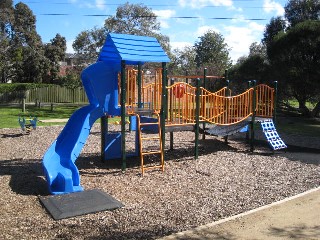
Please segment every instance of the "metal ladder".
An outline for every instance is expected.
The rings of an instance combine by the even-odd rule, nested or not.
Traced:
[[[140,122],[140,115],[136,113],[137,119],[137,128],[139,140],[140,153],[141,169],[141,173],[143,177],[145,170],[148,170],[160,168],[163,172],[164,170],[164,161],[163,148],[161,139],[161,135],[160,118],[159,114],[155,113],[155,114],[157,118],[157,122],[153,122],[143,123]],[[144,157],[147,155],[156,155],[159,154],[160,156],[160,165],[145,166],[145,161]],[[149,134],[143,132],[143,127],[147,127],[150,126],[158,127],[157,136],[150,137],[146,136]],[[148,151],[144,149],[144,145],[143,143],[147,141],[152,141],[159,146],[159,151],[158,149],[156,150]]]

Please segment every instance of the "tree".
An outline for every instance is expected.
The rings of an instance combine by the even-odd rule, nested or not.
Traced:
[[[248,81],[255,80],[259,83],[272,84],[270,81],[270,66],[269,62],[267,58],[266,50],[266,46],[262,43],[258,44],[259,43],[251,43],[250,48],[249,55],[244,57],[240,58],[234,66],[230,70],[229,76],[232,79],[231,84],[232,88],[237,92],[243,92],[248,86]]]
[[[55,38],[51,39],[51,43],[45,44],[44,49],[45,47],[45,54],[46,58],[50,61],[50,70],[49,68],[50,74],[50,81],[52,84],[53,80],[57,79],[60,68],[59,62],[63,60],[65,58],[66,48],[66,39],[59,34],[56,34]]]
[[[97,60],[99,52],[104,43],[105,39],[105,30],[102,28],[98,28],[96,27],[91,30],[84,31],[77,35],[76,39],[75,40],[72,45],[74,49],[79,57],[78,60],[81,61],[77,64],[79,65],[87,65]]]
[[[12,30],[11,27],[11,22],[12,24],[14,18],[13,13],[14,10],[12,6],[13,3],[12,0],[4,0],[0,2],[0,55],[0,83],[6,83],[10,78],[10,68],[12,64],[11,64],[9,56],[10,44],[10,38]]]
[[[229,48],[221,34],[217,33],[213,31],[209,31],[199,38],[200,40],[194,44],[196,54],[195,61],[198,68],[208,68],[208,74],[213,75],[223,75],[226,69],[229,69],[231,65],[231,61],[229,55]]]
[[[157,18],[150,8],[147,7],[142,4],[131,4],[127,3],[119,6],[116,11],[116,15],[107,18],[103,28],[95,28],[91,30],[81,32],[76,38],[73,44],[73,47],[79,55],[80,54],[84,59],[84,62],[88,63],[96,61],[99,52],[105,41],[106,35],[111,32],[116,33],[139,35],[156,37],[164,49],[168,52],[170,52],[169,42],[169,38],[159,33],[160,28],[160,24],[157,20]]]
[[[290,26],[294,26],[299,23],[308,20],[319,20],[320,18],[320,1],[318,0],[289,0],[285,7],[285,17],[288,21]]]
[[[279,33],[285,31],[286,27],[285,22],[285,20],[280,17],[275,17],[277,18],[271,18],[270,23],[266,25],[263,37],[262,42],[268,46],[268,44],[272,42],[273,38]]]
[[[48,64],[44,56],[44,51],[41,39],[36,30],[36,18],[30,8],[26,4],[19,2],[21,3],[16,4],[14,10],[14,23],[12,26],[13,31],[12,34],[12,52],[13,56],[16,51],[21,52],[21,58],[15,58],[14,64],[15,72],[16,72],[15,77],[12,81],[19,82],[41,82],[46,73]]]
[[[123,5],[121,5],[117,8],[116,15],[110,17],[105,20],[105,24],[104,26],[107,32],[122,33],[137,35],[143,35],[152,36],[155,32],[160,30],[160,24],[157,20],[157,16],[152,12],[152,10],[142,4],[132,4],[126,3]]]
[[[196,55],[195,48],[192,46],[187,46],[180,50],[179,49],[175,49],[173,55],[175,56],[171,59],[173,60],[174,70],[173,68],[174,74],[182,75],[185,74],[191,74],[195,72],[196,72],[197,68],[195,60]]]
[[[320,109],[320,58],[320,22],[316,21],[305,21],[292,27],[285,33],[278,34],[274,39],[270,45],[268,55],[273,66],[279,75],[283,77],[281,83],[283,88],[286,88],[287,92],[295,98],[296,98],[299,103],[299,110],[304,115],[313,117],[319,115]],[[316,104],[314,109],[311,112],[306,106],[306,101],[310,101]]]

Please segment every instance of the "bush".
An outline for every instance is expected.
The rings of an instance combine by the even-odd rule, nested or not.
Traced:
[[[28,90],[41,87],[45,87],[49,85],[50,84],[45,84],[25,83],[3,83],[5,84],[0,84],[0,102],[3,103],[8,103],[17,100],[21,101],[22,99],[27,97],[28,91]]]
[[[0,94],[3,93],[18,92],[25,91],[36,88],[45,87],[49,85],[50,84],[44,84],[26,83],[3,83],[5,84],[0,84]]]

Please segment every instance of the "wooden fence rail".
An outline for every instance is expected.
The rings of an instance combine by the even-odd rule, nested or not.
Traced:
[[[9,103],[20,103],[24,96],[27,104],[33,102],[50,103],[87,103],[88,101],[87,97],[83,88],[79,88],[71,89],[63,87],[57,85],[55,86],[45,87],[28,90],[25,94],[19,93],[6,93],[0,94],[0,101],[2,104]]]

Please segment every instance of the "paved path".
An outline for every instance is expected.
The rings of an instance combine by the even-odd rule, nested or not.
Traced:
[[[39,120],[40,122],[49,123],[50,122],[51,123],[66,122],[70,119],[67,118],[63,118],[65,119],[47,119]]]
[[[266,239],[270,240],[275,239],[279,240],[280,239],[320,239],[320,187],[287,199],[241,214],[216,222],[195,228],[195,229],[175,234],[160,239],[163,240],[184,240],[188,239],[195,240],[223,239],[227,240],[242,239]]]

